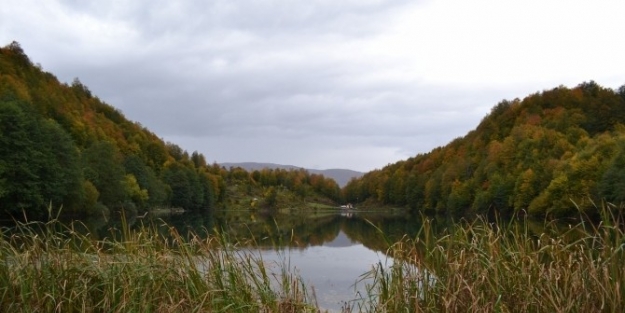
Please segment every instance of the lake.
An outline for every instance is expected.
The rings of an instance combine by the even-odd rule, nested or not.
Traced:
[[[198,308],[211,308],[204,305],[248,307],[256,305],[265,308],[300,303],[302,287],[292,276],[299,276],[306,285],[309,301],[316,301],[321,308],[336,311],[347,305],[359,312],[361,303],[366,311],[401,312],[423,310],[471,311],[475,309],[541,311],[547,306],[554,312],[564,307],[592,311],[605,305],[608,311],[622,312],[623,250],[623,231],[621,217],[613,217],[598,225],[583,220],[578,224],[546,222],[541,225],[525,219],[459,218],[457,223],[448,223],[445,217],[431,216],[422,221],[401,212],[363,212],[343,214],[337,211],[277,211],[271,214],[245,210],[196,215],[186,214],[155,218],[128,218],[123,222],[83,221],[90,231],[86,233],[78,229],[78,223],[33,223],[17,229],[16,236],[3,229],[12,244],[2,251],[8,256],[3,281],[21,279],[16,286],[40,291],[44,299],[77,295],[90,304],[94,293],[102,294],[101,284],[90,284],[94,279],[108,286],[125,286],[103,295],[103,299],[115,302],[120,292],[139,300],[133,303],[144,312],[145,303],[178,303],[200,301]],[[376,274],[375,288],[364,293],[367,272]],[[83,281],[72,288],[66,291],[65,282]],[[160,291],[151,301],[143,302],[144,296]],[[171,290],[180,291],[181,300],[172,299]],[[193,245],[182,244],[181,237],[192,238]],[[387,259],[386,250],[402,259]],[[237,269],[239,264],[247,266],[241,276]],[[4,294],[21,296],[20,289]],[[200,239],[211,234],[218,234],[205,241]],[[34,252],[23,253],[15,245]],[[9,303],[21,303],[21,298],[14,298]],[[398,240],[405,236],[416,241]],[[257,258],[249,258],[246,253],[256,254]],[[106,238],[124,241],[114,243]],[[78,253],[65,254],[78,248]],[[261,293],[250,294],[250,289]]]
[[[216,232],[239,249],[261,257],[269,269],[275,269],[275,274],[279,275],[285,264],[292,274],[299,275],[314,296],[320,308],[339,312],[344,305],[355,307],[361,296],[366,296],[365,288],[368,281],[365,276],[375,266],[392,266],[393,260],[384,255],[390,244],[405,236],[414,236],[420,227],[419,219],[407,217],[403,212],[392,213],[377,211],[369,211],[345,213],[333,210],[320,210],[303,213],[296,211],[277,212],[270,214],[247,210],[243,211],[219,211],[208,214],[184,214],[148,219],[129,218],[128,223],[136,225],[153,223],[166,237],[170,226],[185,237],[195,233],[201,236]],[[94,237],[100,239],[111,235],[111,229],[118,226],[98,220],[83,221]]]
[[[202,214],[189,213],[145,218],[127,217],[126,222],[133,227],[150,224],[164,237],[170,236],[172,229],[184,237],[199,236],[204,237],[210,234],[219,234],[227,244],[239,251],[252,254],[262,259],[266,267],[274,272],[276,278],[282,275],[282,270],[286,268],[290,274],[300,277],[316,300],[319,307],[334,312],[340,312],[342,307],[347,306],[355,308],[371,293],[366,292],[367,284],[372,281],[367,275],[376,267],[381,266],[387,268],[393,265],[394,260],[385,254],[390,246],[404,237],[415,238],[422,225],[422,219],[418,216],[411,216],[403,211],[359,211],[347,213],[336,210],[319,210],[304,212],[294,210],[278,211],[271,214],[253,210],[219,211]],[[122,237],[118,230],[124,227],[117,222],[106,222],[100,219],[82,221],[94,239],[116,236]],[[435,234],[451,225],[449,219],[437,215],[429,224]]]
[[[249,210],[229,211],[217,211],[201,214],[188,213],[144,218],[128,217],[126,221],[132,227],[151,225],[165,237],[169,236],[172,227],[183,236],[191,236],[195,234],[203,237],[217,233],[239,250],[255,254],[263,259],[268,268],[275,269],[275,274],[280,275],[285,265],[294,275],[299,275],[321,308],[340,312],[342,307],[346,305],[357,307],[357,303],[361,296],[366,296],[365,288],[369,280],[364,276],[376,266],[390,267],[394,262],[384,254],[390,245],[405,236],[414,237],[421,226],[419,218],[411,217],[403,211],[369,211],[345,212],[337,210],[318,210],[303,212],[295,210],[279,211],[271,213]],[[81,220],[86,229],[80,232],[88,232],[95,240],[114,237],[121,238],[121,222],[107,222],[100,218]],[[62,221],[69,224],[70,220]]]
[[[423,223],[420,219],[399,211],[393,212],[360,211],[348,214],[337,211],[314,210],[304,213],[296,211],[279,211],[270,214],[246,210],[214,212],[203,214],[186,214],[149,218],[128,217],[122,221],[84,220],[80,223],[68,223],[72,220],[62,220],[62,225],[53,224],[49,227],[59,227],[58,232],[82,233],[81,240],[67,242],[80,245],[107,238],[121,240],[126,236],[141,236],[145,233],[133,233],[134,228],[145,230],[144,226],[150,227],[149,236],[159,236],[167,246],[176,247],[179,237],[203,237],[216,233],[221,240],[218,244],[211,239],[201,249],[219,254],[219,249],[235,252],[234,259],[228,259],[227,264],[249,253],[257,257],[251,259],[261,262],[270,274],[262,276],[275,278],[276,285],[284,274],[288,283],[294,275],[300,277],[320,308],[340,313],[342,307],[349,306],[358,312],[361,304],[368,308],[367,300],[376,298],[377,289],[367,293],[368,273],[394,272],[405,269],[413,273],[406,276],[399,274],[401,292],[392,296],[400,307],[422,296],[424,308],[439,307],[438,298],[427,292],[422,283],[434,284],[440,279],[452,284],[449,292],[456,294],[457,284],[464,285],[476,273],[494,271],[488,281],[478,280],[471,281],[484,292],[484,299],[492,299],[492,282],[508,289],[508,277],[525,277],[530,273],[539,273],[531,279],[540,280],[549,277],[542,274],[545,264],[553,264],[552,259],[577,248],[590,253],[586,258],[572,258],[576,251],[561,260],[594,260],[595,254],[592,248],[599,239],[595,234],[583,232],[584,224],[579,227],[555,227],[551,222],[546,230],[530,222],[519,224],[514,219],[500,224],[480,219],[449,223],[445,217],[438,216]],[[208,269],[222,269],[203,262],[192,253],[186,264],[199,264],[201,273]],[[552,286],[553,282],[514,286],[512,290],[525,290],[529,286]],[[401,237],[413,239],[418,237],[421,243],[404,245]],[[553,255],[544,255],[546,244],[549,249],[566,249]],[[614,237],[618,245],[605,241],[608,246],[620,246],[621,233],[617,232]],[[384,254],[388,250],[401,257],[401,261],[391,259]],[[385,304],[389,303],[388,292],[380,292],[380,298]],[[588,239],[588,247],[578,243],[580,236]],[[439,244],[444,249],[432,248],[431,243]],[[402,244],[387,249],[399,240]],[[174,270],[181,264],[165,267]],[[538,266],[528,271],[523,266]],[[611,259],[614,255],[608,254],[601,257]],[[568,264],[561,270],[570,271]],[[533,300],[527,305],[535,305],[537,300]],[[527,254],[521,258],[517,256],[522,252]],[[220,289],[209,287],[208,292]],[[495,259],[495,263],[481,262]],[[377,267],[385,271],[371,271]],[[418,268],[429,268],[426,273]],[[593,263],[580,268],[597,265]],[[462,273],[459,278],[453,273]]]
[[[344,306],[356,306],[362,295],[366,295],[365,289],[369,279],[365,279],[365,274],[372,270],[374,266],[391,266],[393,261],[384,254],[390,243],[404,235],[414,234],[418,229],[418,221],[401,215],[374,211],[354,213],[344,213],[333,211],[325,211],[303,214],[296,212],[285,212],[274,214],[264,214],[252,211],[216,212],[212,216],[184,215],[167,217],[162,219],[183,234],[187,232],[204,233],[216,230],[243,249],[259,256],[279,274],[284,264],[294,274],[300,276],[310,291],[314,293],[317,303],[322,308],[337,312]]]

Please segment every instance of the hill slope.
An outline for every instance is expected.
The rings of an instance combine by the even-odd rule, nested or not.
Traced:
[[[281,203],[280,199],[299,202],[312,197],[326,203],[340,201],[340,188],[334,181],[299,171],[264,171],[255,175],[239,169],[228,171],[215,164],[209,165],[202,154],[195,152],[190,154],[173,143],[165,142],[140,124],[127,120],[120,111],[98,99],[77,78],[71,85],[60,83],[55,76],[34,65],[18,44],[14,42],[0,49],[0,219],[27,215],[31,218],[46,218],[48,206],[67,214],[104,216],[111,211],[125,210],[129,214],[165,207],[176,207],[194,211],[205,211],[213,208],[230,206],[234,200],[226,198],[229,194],[256,198],[268,207]],[[234,193],[228,184],[240,187],[242,191]]]
[[[360,178],[364,173],[347,169],[328,169],[324,170],[308,169],[304,169],[311,174],[319,174],[334,179],[339,186],[343,187],[353,178]],[[297,170],[303,168],[290,165],[283,165],[271,163],[246,162],[234,163],[228,163],[226,162],[219,165],[227,168],[234,167],[240,167],[250,172],[257,170],[268,169],[276,169]]]
[[[571,89],[562,87],[530,95],[523,100],[503,101],[496,105],[474,130],[442,147],[366,174],[361,178],[348,184],[343,190],[348,201],[366,200],[395,205],[405,205],[416,211],[427,211],[443,213],[482,213],[489,212],[510,213],[524,211],[536,216],[561,216],[578,214],[578,208],[590,213],[596,212],[595,204],[605,200],[619,205],[625,198],[625,85],[617,90],[606,89],[591,81]]]
[[[91,214],[102,216],[111,210],[142,211],[155,207],[172,206],[195,210],[209,209],[215,205],[223,193],[223,181],[219,168],[208,166],[201,154],[195,152],[190,155],[175,144],[167,143],[139,124],[129,121],[116,109],[98,99],[77,79],[70,85],[60,83],[53,75],[32,64],[18,43],[14,42],[0,50],[0,215],[20,216],[24,212],[32,217],[44,216],[50,204],[55,210],[63,206],[63,212],[82,215]]]

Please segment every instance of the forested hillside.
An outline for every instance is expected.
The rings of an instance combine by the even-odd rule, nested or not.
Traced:
[[[503,101],[496,105],[474,130],[442,147],[369,173],[350,182],[341,193],[337,184],[331,179],[301,170],[266,170],[249,172],[237,167],[228,169],[207,163],[203,154],[187,152],[175,144],[166,142],[138,123],[127,120],[120,111],[102,101],[77,79],[71,84],[62,83],[52,74],[33,64],[16,42],[0,49],[0,218],[26,215],[34,217],[46,216],[48,206],[69,214],[98,215],[123,209],[136,213],[160,207],[176,207],[199,211],[219,207],[266,205],[290,205],[295,196],[301,200],[314,199],[324,203],[348,201],[356,203],[365,201],[396,206],[405,206],[414,211],[458,214],[496,212],[506,214],[523,211],[535,216],[564,216],[574,214],[579,210],[593,212],[602,201],[619,205],[625,200],[625,85],[617,90],[604,88],[593,82],[583,83],[574,88],[559,87],[531,95],[521,100]]]
[[[353,180],[343,189],[347,201],[370,201],[389,205],[408,206],[411,210],[455,214],[498,212],[504,214],[522,211],[534,216],[558,216],[577,215],[579,210],[592,214],[603,201],[618,205],[625,201],[625,107],[625,85],[616,90],[604,88],[593,82],[588,82],[571,89],[562,87],[530,95],[522,100],[503,101],[496,105],[474,130],[442,147],[369,173],[359,179]]]
[[[196,152],[190,154],[175,144],[164,141],[140,124],[127,120],[121,112],[97,98],[77,79],[70,85],[58,81],[56,77],[33,64],[17,42],[0,49],[0,218],[20,216],[41,217],[47,215],[47,208],[61,209],[64,214],[99,215],[123,209],[133,213],[146,211],[160,207],[177,207],[196,211],[207,210],[225,203],[227,183],[233,180],[256,186],[262,190],[285,183],[277,173],[250,173],[237,169],[228,170],[207,163],[203,155]],[[336,200],[340,194],[337,184],[323,177],[313,177],[306,172],[292,176],[298,177],[284,190],[304,190],[327,195]]]

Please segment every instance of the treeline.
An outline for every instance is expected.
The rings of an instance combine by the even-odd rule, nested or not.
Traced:
[[[61,83],[51,74],[32,64],[17,42],[0,49],[0,215],[5,217],[27,215],[33,217],[45,216],[49,207],[71,214],[101,214],[123,209],[135,213],[158,207],[180,207],[190,210],[205,210],[214,207],[223,194],[224,183],[219,168],[207,165],[204,156],[196,152],[190,155],[174,144],[164,142],[154,134],[139,124],[128,121],[121,112],[98,99],[77,79],[70,85]]]
[[[303,169],[271,169],[267,168],[250,172],[240,167],[232,167],[227,171],[223,168],[223,176],[229,184],[242,184],[251,188],[258,187],[265,189],[279,187],[287,190],[293,193],[301,199],[305,199],[310,196],[322,196],[336,203],[343,202],[341,190],[336,181],[321,174],[312,174]]]
[[[625,202],[625,108],[625,85],[616,90],[604,88],[591,81],[572,88],[560,87],[531,95],[522,100],[503,101],[496,105],[475,130],[445,146],[366,174],[362,178],[353,180],[343,190],[347,201],[367,200],[390,205],[406,206],[416,211],[456,214],[496,212],[506,214],[523,211],[535,216],[560,216],[577,215],[579,210],[592,214],[603,200],[616,205]]]

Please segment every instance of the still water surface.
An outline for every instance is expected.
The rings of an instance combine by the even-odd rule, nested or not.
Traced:
[[[260,256],[270,269],[275,269],[275,274],[280,276],[282,267],[286,265],[289,271],[302,279],[310,293],[314,292],[315,299],[320,307],[332,311],[339,311],[344,305],[355,307],[362,297],[368,296],[365,289],[370,280],[366,279],[366,274],[376,266],[391,267],[393,260],[384,255],[390,244],[405,236],[414,237],[419,229],[420,223],[418,219],[406,217],[403,213],[393,214],[386,212],[361,212],[347,214],[335,211],[317,211],[304,214],[300,212],[284,212],[272,214],[265,214],[253,211],[225,211],[208,214],[186,214],[139,219],[129,218],[128,223],[136,226],[148,223],[164,226],[159,228],[166,237],[171,226],[184,236],[191,233],[203,236],[217,232],[240,249]],[[100,220],[82,221],[93,235],[102,238],[111,235],[111,223],[106,223]]]
[[[376,266],[390,267],[394,261],[384,254],[390,245],[405,237],[415,239],[422,225],[421,217],[413,217],[401,212],[394,213],[369,211],[346,214],[336,211],[290,212],[278,212],[270,214],[253,211],[224,211],[199,214],[186,214],[154,217],[149,215],[145,218],[127,217],[126,222],[131,228],[143,225],[151,225],[165,237],[169,236],[172,227],[183,236],[206,236],[216,233],[228,243],[239,249],[262,257],[267,267],[279,277],[285,267],[291,273],[301,278],[310,292],[314,292],[315,299],[321,308],[339,312],[343,306],[358,307],[362,297],[366,297],[367,274]],[[106,221],[101,218],[90,220],[82,220],[77,224],[85,227],[85,233],[94,239],[101,239],[112,236],[120,236],[119,230],[124,228],[119,221]],[[437,216],[428,224],[434,234],[449,227],[462,227],[452,223],[444,217]],[[540,234],[544,232],[542,226],[526,221],[531,234]],[[67,225],[73,220],[61,220]]]
[[[388,267],[392,261],[386,257],[383,253],[371,250],[360,243],[351,240],[342,230],[334,240],[318,246],[309,246],[305,248],[289,248],[281,250],[260,250],[263,259],[272,269],[272,264],[275,265],[275,272],[279,273],[281,264],[287,264],[293,273],[301,277],[311,293],[314,288],[315,299],[321,308],[339,310],[343,305],[357,302],[361,295],[366,295],[366,283],[371,281],[364,278],[363,274],[370,270],[380,262]]]
[[[270,268],[278,275],[285,264],[292,273],[299,276],[314,295],[319,307],[339,312],[342,306],[355,306],[362,297],[366,296],[366,285],[371,282],[365,275],[376,266],[390,266],[393,261],[384,254],[390,242],[404,235],[410,235],[418,230],[419,225],[415,221],[400,215],[394,215],[378,212],[365,212],[357,214],[342,214],[335,212],[329,212],[313,214],[278,214],[268,215],[245,211],[238,212],[217,212],[210,220],[190,215],[173,216],[164,220],[169,224],[173,225],[182,232],[189,230],[196,232],[208,229],[217,229],[226,234],[242,248],[260,256]]]
[[[187,214],[142,218],[130,217],[125,220],[132,227],[144,225],[151,225],[165,237],[169,236],[172,227],[183,236],[205,236],[216,234],[238,249],[261,257],[267,268],[275,273],[275,277],[279,278],[283,270],[300,277],[321,308],[336,312],[344,306],[357,308],[363,297],[367,297],[366,286],[371,282],[366,275],[377,266],[390,267],[394,261],[385,254],[390,245],[405,237],[414,239],[422,226],[422,219],[400,212],[394,213],[369,211],[346,214],[336,211],[290,212],[278,212],[270,214],[253,211],[224,211],[199,214]],[[115,236],[122,227],[119,222],[96,219],[81,221],[80,225],[84,225],[88,234],[96,239]],[[443,217],[436,217],[429,225],[435,234],[440,230],[455,226]],[[536,229],[533,233],[541,233],[543,229]],[[531,222],[528,227],[533,228]]]

